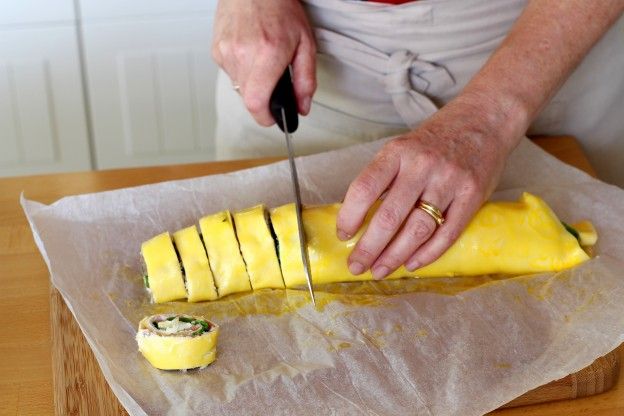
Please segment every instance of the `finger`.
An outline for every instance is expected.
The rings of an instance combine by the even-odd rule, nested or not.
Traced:
[[[352,237],[361,226],[368,211],[373,204],[387,188],[397,174],[399,169],[399,159],[398,155],[385,156],[378,153],[373,160],[358,176],[350,185],[348,189],[343,203],[339,211],[337,218],[337,234],[339,239],[346,240]]]
[[[483,200],[477,195],[471,195],[465,194],[459,196],[451,202],[446,214],[445,223],[439,227],[435,234],[412,255],[406,263],[406,269],[412,271],[429,264],[437,259],[455,242],[481,205]]]
[[[382,253],[372,267],[372,272],[375,279],[382,279],[397,269],[409,259],[419,247],[426,243],[436,231],[438,226],[434,218],[424,210],[414,207],[403,227],[392,242]],[[442,212],[446,210],[451,201],[452,197],[449,193],[443,191],[445,187],[432,187],[422,194],[421,199],[426,201],[435,206]]]
[[[279,79],[290,62],[290,56],[261,53],[257,57],[250,69],[249,74],[241,86],[243,99],[246,107],[258,124],[264,126],[269,126],[275,123],[269,109],[269,101],[273,91]]]
[[[221,51],[221,47],[220,42],[215,39],[212,44],[211,47],[211,51],[212,57],[215,62],[220,67],[222,67],[224,59]]]
[[[353,249],[348,260],[350,270],[354,274],[358,274],[370,268],[384,249],[397,233],[412,209],[422,190],[423,186],[419,182],[399,174],[379,208],[374,214],[366,230]]]
[[[249,47],[245,44],[233,42],[229,36],[222,34],[220,39],[214,41],[212,48],[212,54],[215,61],[224,71],[229,77],[233,85],[240,85],[245,78],[241,75],[246,73],[245,69],[249,67],[254,55],[249,53]]]
[[[293,76],[293,84],[297,101],[298,109],[300,114],[305,115],[309,114],[312,97],[316,89],[316,49],[312,40],[306,39],[302,39],[296,51],[292,62]]]
[[[231,60],[224,58],[219,64],[219,65],[229,78],[232,86],[239,85],[239,94],[241,91],[241,87],[237,80],[238,78],[238,74],[236,70],[238,66],[231,63]]]

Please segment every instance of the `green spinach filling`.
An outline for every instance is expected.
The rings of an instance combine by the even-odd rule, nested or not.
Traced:
[[[182,316],[172,316],[167,318],[166,317],[166,321],[173,321],[176,319],[181,322],[191,324],[193,328],[198,326],[198,328],[194,330],[191,334],[191,336],[198,336],[210,331],[211,325],[207,321],[190,317]],[[159,326],[159,322],[153,322],[153,326],[157,329],[164,329]]]
[[[567,231],[571,234],[579,241],[580,241],[580,235],[578,231],[575,228],[568,224],[562,221],[561,222]]]

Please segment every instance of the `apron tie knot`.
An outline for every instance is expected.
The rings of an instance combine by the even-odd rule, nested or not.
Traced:
[[[386,73],[383,77],[383,81],[385,85],[385,91],[389,94],[403,94],[413,89],[424,92],[428,86],[428,82],[421,78],[414,79],[418,85],[413,85],[411,79],[412,66],[417,60],[417,56],[409,51],[405,50],[400,50],[392,53],[388,58]]]
[[[419,59],[417,55],[407,50],[399,50],[390,54],[387,59],[385,72],[382,76],[386,92],[391,95],[394,106],[401,117],[408,126],[414,127],[436,111],[438,107],[430,98],[425,95],[430,85],[434,85],[436,90],[440,91],[453,85],[454,81],[446,69],[423,60]]]
[[[332,56],[343,63],[357,70],[370,75],[383,83],[385,91],[390,95],[394,106],[401,118],[409,127],[413,128],[436,111],[439,107],[425,94],[429,88],[440,92],[454,85],[454,80],[444,67],[419,59],[418,55],[408,50],[397,50],[389,55],[349,37],[321,28],[316,28],[316,35],[319,52]]]
[[[385,85],[385,91],[389,94],[403,94],[413,90],[422,93],[426,93],[429,87],[433,82],[436,89],[441,90],[451,87],[454,83],[453,79],[445,68],[438,66],[426,61],[418,59],[417,55],[407,50],[399,50],[394,52],[388,57],[386,73],[383,80]],[[422,76],[426,74],[426,78]]]

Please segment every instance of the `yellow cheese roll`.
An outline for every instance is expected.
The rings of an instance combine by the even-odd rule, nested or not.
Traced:
[[[195,317],[187,315],[169,314],[160,314],[147,317],[140,321],[136,338],[139,350],[153,367],[164,370],[182,370],[205,367],[214,361],[216,357],[216,349],[219,327],[215,324],[202,317]]]
[[[187,295],[179,261],[177,256],[169,233],[165,232],[143,243],[141,247],[141,251],[147,271],[146,285],[150,290],[154,302],[159,303],[185,298]]]
[[[200,221],[200,227],[214,277],[215,283],[220,297],[230,294],[239,292],[250,291],[251,287],[250,282],[235,233],[230,212],[228,211],[223,211],[218,213],[204,217]]]
[[[267,220],[267,214],[264,205],[259,205],[233,214],[235,227],[236,232],[251,284],[253,290],[265,288],[284,288],[284,284],[277,256],[274,238],[271,234]]]
[[[173,236],[174,242],[180,256],[184,270],[184,274],[186,279],[186,286],[188,293],[188,301],[193,302],[218,299],[218,297],[213,278],[204,246],[198,233],[197,229],[194,225],[175,232]]]
[[[435,262],[414,272],[415,276],[466,276],[488,274],[525,274],[541,272],[558,271],[575,266],[589,259],[588,255],[581,247],[578,240],[568,231],[547,204],[541,198],[525,192],[517,202],[488,202],[476,214],[457,241]]]
[[[574,236],[569,233],[544,201],[533,195],[524,193],[518,202],[488,202],[481,208],[455,243],[435,262],[411,273],[402,267],[387,278],[409,277],[466,276],[489,274],[521,274],[560,270],[574,266],[589,258]],[[348,241],[340,241],[336,236],[336,219],[340,204],[305,208],[302,214],[308,245],[308,251],[313,282],[317,284],[350,281],[372,280],[370,271],[358,276],[353,275],[348,271],[347,258],[367,225],[370,214],[358,234]],[[290,204],[273,209],[271,218],[279,243],[279,253],[286,287],[294,287],[306,284],[299,249],[299,243],[294,205]]]

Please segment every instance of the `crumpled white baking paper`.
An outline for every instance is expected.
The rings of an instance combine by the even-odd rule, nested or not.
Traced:
[[[495,409],[527,391],[585,367],[624,341],[624,191],[596,180],[553,158],[526,140],[514,151],[494,198],[514,199],[525,189],[543,197],[566,222],[590,218],[600,232],[595,259],[569,271],[503,279],[448,279],[336,285],[316,290],[321,309],[314,311],[304,290],[269,290],[233,296],[217,302],[150,304],[142,285],[139,250],[141,242],[165,230],[174,231],[195,222],[203,215],[227,208],[236,210],[263,202],[271,207],[292,201],[289,169],[285,162],[232,173],[64,198],[49,206],[25,199],[21,200],[38,246],[50,270],[51,278],[71,309],[115,394],[130,414],[288,415],[292,414],[449,415],[477,415]],[[154,370],[138,352],[134,337],[140,318],[165,310],[203,315],[222,325],[216,362],[201,371],[175,372]],[[304,203],[340,201],[349,183],[381,145],[380,141],[298,159]]]

